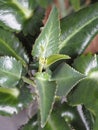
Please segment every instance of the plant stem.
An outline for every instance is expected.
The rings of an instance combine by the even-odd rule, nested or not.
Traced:
[[[23,81],[28,84],[34,87],[36,87],[36,86],[33,80],[27,78],[23,76],[22,77]]]

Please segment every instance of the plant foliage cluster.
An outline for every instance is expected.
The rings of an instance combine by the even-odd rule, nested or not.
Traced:
[[[98,3],[93,4],[76,12],[61,19],[60,20],[57,8],[53,6],[50,14],[45,26],[41,28],[41,33],[40,28],[42,25],[42,20],[45,9],[44,8],[52,1],[28,0],[0,0],[0,115],[11,115],[16,114],[25,107],[36,101],[38,102],[37,111],[30,121],[21,130],[39,130],[73,130],[71,129],[80,130],[98,130],[98,64],[98,54],[90,54],[84,55],[83,53],[92,40],[98,32]],[[72,2],[73,6],[77,10],[80,8],[78,3],[77,5]],[[32,92],[33,87],[34,91]]]

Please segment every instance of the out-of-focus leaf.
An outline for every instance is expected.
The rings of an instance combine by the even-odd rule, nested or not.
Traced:
[[[38,123],[37,116],[33,117],[29,122],[28,124],[24,126],[22,130],[39,130],[37,129],[44,130],[72,130],[72,128],[76,130],[87,130],[87,127],[85,125],[81,116],[82,112],[81,114],[77,107],[73,107],[68,105],[69,104],[63,103],[61,104],[59,101],[58,103],[56,102],[54,106],[54,108],[45,127],[44,128],[40,128],[40,125],[38,128]],[[86,113],[85,117],[89,115],[90,114]],[[90,128],[89,126],[88,128]]]
[[[11,115],[15,113],[18,113],[18,108],[17,110],[16,106],[18,103],[19,90],[16,88],[4,88],[0,87],[0,115]]]
[[[38,130],[38,126],[37,115],[35,115],[24,127],[23,126],[21,130]],[[41,128],[40,130],[42,130]]]
[[[91,113],[87,108],[86,110],[85,106],[82,106],[82,112],[80,110],[79,108],[80,114],[81,116],[81,112],[82,113],[82,114],[84,118],[83,118],[88,129],[89,128],[91,130],[93,129],[94,121],[95,123],[95,118],[93,114],[92,115],[92,111]]]
[[[59,47],[60,49],[60,53],[66,54],[72,57],[73,57],[82,53],[83,53],[83,52],[89,44],[94,37],[98,32],[98,3],[96,3],[88,7],[84,8],[73,14],[62,19],[61,20],[61,43]]]
[[[46,60],[46,67],[50,66],[51,65],[57,61],[64,59],[70,59],[70,57],[68,55],[56,54],[54,55],[49,56]]]
[[[85,124],[83,119],[84,117],[83,110],[82,109],[82,105],[81,108],[81,112],[79,107],[81,106],[79,106],[75,107],[74,105],[74,107],[69,105],[65,103],[63,103],[61,107],[62,109],[62,114],[61,115],[69,125],[70,126],[72,126],[70,127],[76,130],[87,130],[87,123],[88,123],[85,119]],[[85,117],[89,115],[89,114],[88,112],[85,116]],[[88,128],[90,128],[89,126]]]
[[[10,115],[17,114],[23,107],[27,107],[33,100],[32,93],[31,94],[29,87],[28,89],[26,85],[23,85],[20,90],[16,88],[6,88],[0,87],[0,115],[5,115],[5,116],[7,115],[12,116]]]
[[[76,11],[80,9],[80,0],[70,0],[71,3],[73,7]]]
[[[53,8],[50,15],[48,20],[46,24],[41,33],[36,41],[34,46],[33,48],[32,55],[39,58],[40,60],[40,58],[44,58],[44,59],[54,54],[57,54],[59,50],[58,45],[59,47],[59,40],[60,30],[58,16],[58,12],[56,7],[53,7]]]
[[[98,106],[97,99],[95,95],[96,95],[95,92],[96,94],[98,90],[97,85],[98,87],[98,83],[92,79],[86,79],[84,80],[78,84],[74,90],[74,91],[71,92],[68,97],[68,100],[72,106],[73,105],[84,104],[86,107],[87,108],[93,113],[96,118],[96,122],[98,122],[98,118],[97,114]],[[93,129],[96,130],[97,130],[97,129]],[[98,128],[98,126],[96,127]]]
[[[38,35],[40,32],[40,27],[42,27],[43,23],[42,24],[42,20],[44,16],[44,10],[41,8],[39,7],[35,9],[34,12],[33,17],[32,17],[25,22],[23,29],[24,34],[29,34],[33,36]]]
[[[27,55],[22,45],[14,35],[14,34],[11,33],[11,32],[4,30],[0,28],[0,55],[6,55],[15,57],[16,59],[21,61],[24,66],[26,66],[26,62],[28,62],[28,60],[29,60]]]
[[[32,10],[29,5],[29,0],[0,0],[0,26],[4,26],[2,27],[13,30],[19,31],[21,30],[23,25],[25,21],[26,20],[32,16]]]
[[[55,81],[49,81],[50,77],[47,73],[38,73],[36,77],[36,81],[38,93],[39,99],[38,97],[39,105],[40,112],[41,118],[41,127],[43,128],[45,125],[49,117],[52,110],[52,107],[53,105],[56,92],[56,85]]]
[[[37,129],[44,130],[70,130],[70,129],[65,121],[63,117],[61,117],[62,109],[62,105],[60,104],[61,105],[57,105],[52,112],[47,123],[45,127],[43,128],[38,127],[38,122],[37,117],[33,117],[31,121],[26,125],[24,127],[22,130],[32,130],[30,129],[35,130],[39,130]]]
[[[52,81],[56,81],[58,86],[57,93],[57,95],[62,96],[66,96],[76,84],[78,84],[85,76],[80,73],[71,67],[67,64],[62,64],[58,66],[54,72],[51,78]]]
[[[33,95],[30,88],[25,84],[20,88],[20,94],[18,99],[19,103],[23,106],[21,107],[28,107],[28,106],[33,100]]]
[[[52,0],[37,0],[38,4],[43,7],[45,8],[46,7],[50,5],[48,4],[50,4],[54,1]]]
[[[22,64],[15,59],[11,57],[5,56],[4,57],[0,57],[0,86],[10,88],[15,87],[18,83],[21,77],[22,69]]]
[[[83,104],[93,113],[96,118],[96,121],[94,126],[94,130],[97,130],[98,128],[98,116],[97,112],[98,108],[98,98],[97,94],[98,90],[98,56],[94,55],[95,56],[89,55],[85,56],[82,56],[77,58],[74,63],[74,67],[79,71],[83,73],[85,73],[86,77],[86,78],[79,83],[73,91],[69,94],[68,99],[68,100],[72,105]]]
[[[27,6],[31,9],[35,9],[38,5],[36,0],[30,0],[26,2],[29,2],[29,6]]]
[[[97,57],[95,54],[94,56],[91,54],[86,55],[88,56],[82,55],[78,58],[75,59],[73,65],[74,68],[80,72],[88,76],[90,73],[90,71],[94,70],[92,69],[97,69],[97,65],[98,67],[97,62]]]

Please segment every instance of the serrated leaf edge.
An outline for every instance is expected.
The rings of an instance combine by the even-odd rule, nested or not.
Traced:
[[[53,101],[51,107],[51,109],[50,110],[46,121],[43,125],[41,124],[42,129],[46,124],[47,123],[52,111],[54,103],[55,103],[55,98],[57,90],[57,86],[56,84],[56,88]],[[55,83],[56,83],[56,82],[55,81]]]
[[[58,26],[59,30],[59,44],[60,45],[61,38],[60,40],[61,30],[60,26],[59,15],[58,18],[59,28]],[[42,28],[44,29],[46,27],[49,20],[51,14],[52,14],[54,6],[56,8],[53,4],[53,6],[49,16],[47,21],[44,27]],[[35,43],[32,50],[32,56],[34,56],[34,51],[35,45]],[[41,32],[35,42],[38,40],[41,35],[42,32]],[[58,47],[58,53],[56,54],[58,54],[60,50],[59,51],[59,46]],[[35,56],[35,57],[39,57],[37,56]],[[42,31],[43,31],[43,30],[42,29]]]
[[[79,74],[84,76],[85,77],[77,81],[67,93],[65,96],[67,96],[72,89],[80,82],[86,78],[87,78],[86,75],[83,74],[78,71],[72,67],[67,64],[71,69]],[[65,64],[66,64],[66,63],[65,62]]]
[[[65,96],[67,96],[72,89],[80,82],[86,78],[87,78],[86,75],[83,74],[78,71],[66,63],[63,64],[65,64],[71,68],[71,69],[79,74],[84,76],[85,77],[79,80],[73,85],[72,84],[72,88],[67,92]],[[57,85],[58,85],[57,81],[52,79],[49,80],[51,81],[55,81]]]
[[[40,119],[41,128],[44,128],[47,122],[47,123],[50,116],[53,108],[53,106],[55,101],[55,96],[56,96],[57,88],[59,86],[56,84],[56,90],[55,90],[55,94],[54,94],[53,102],[52,102],[51,108],[49,112],[47,119],[43,125]],[[36,89],[36,92],[38,96],[37,96],[37,100],[38,100],[38,106],[40,106],[40,103],[39,102],[40,102],[40,99],[39,98],[38,90]],[[40,117],[41,117],[41,111],[40,111]],[[56,83],[56,82],[55,82]]]

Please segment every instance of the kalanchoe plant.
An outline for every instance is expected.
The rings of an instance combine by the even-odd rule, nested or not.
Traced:
[[[98,108],[98,58],[97,54],[90,54],[84,55],[83,53],[94,37],[98,31],[98,3],[96,3],[80,10],[60,20],[57,8],[54,5],[45,26],[41,30],[41,32],[37,38],[37,36],[40,30],[40,26],[42,25],[41,20],[44,11],[40,6],[42,5],[47,6],[47,2],[42,1],[42,4],[39,0],[38,2],[30,0],[0,0],[0,115],[12,115],[27,106],[36,101],[39,105],[36,105],[36,111],[34,115],[26,125],[22,127],[22,130],[60,130],[98,130],[98,116],[97,112]],[[42,13],[39,18],[39,11]],[[31,45],[33,51],[29,52],[31,49]],[[29,57],[30,53],[32,57]],[[32,88],[34,89],[32,93]]]

